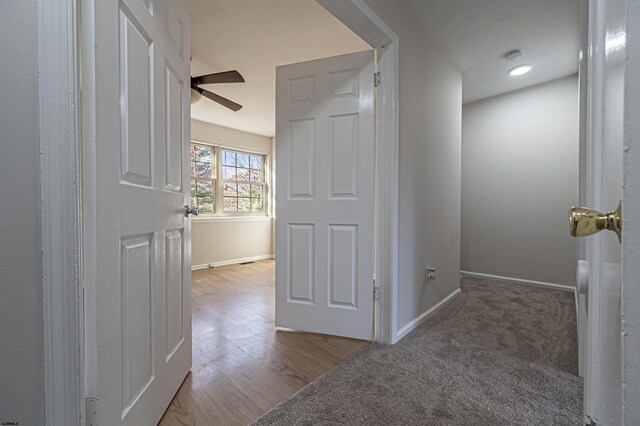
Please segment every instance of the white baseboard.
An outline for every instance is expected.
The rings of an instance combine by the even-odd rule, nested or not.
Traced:
[[[395,340],[392,344],[395,344],[430,317],[460,294],[462,289],[458,288],[438,303],[426,311],[403,327],[396,333]]]
[[[494,275],[488,274],[471,272],[467,271],[460,271],[460,274],[463,276],[479,278],[492,280],[506,282],[516,284],[525,285],[550,289],[562,291],[575,293],[576,288],[571,286],[545,282],[515,278]]]
[[[192,271],[211,268],[212,267],[217,267],[236,264],[256,261],[275,258],[274,255],[269,254],[267,255],[263,255],[244,258],[228,260],[224,261],[210,263],[197,265],[192,265]]]

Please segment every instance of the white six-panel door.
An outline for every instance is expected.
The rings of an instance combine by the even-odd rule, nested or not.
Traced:
[[[372,279],[374,268],[374,51],[362,52],[278,67],[276,75],[276,326],[363,339],[371,339],[373,322]]]
[[[95,350],[95,365],[88,363],[87,374],[92,375],[97,399],[99,423],[106,425],[156,425],[191,366],[190,257],[190,224],[183,211],[189,199],[189,83],[190,33],[189,20],[180,0],[128,0],[112,1],[94,0],[82,13],[90,13],[95,27],[94,37],[95,67],[95,98],[85,97],[85,111],[87,122],[95,122],[95,194],[85,193],[85,197],[96,198],[95,253],[86,253],[96,260],[95,311],[87,314],[95,316],[95,348],[88,348],[89,354]]]

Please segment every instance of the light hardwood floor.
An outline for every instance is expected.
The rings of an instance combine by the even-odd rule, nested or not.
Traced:
[[[307,333],[276,330],[274,324],[274,260],[268,260],[244,265],[234,265],[192,272],[193,367],[160,422],[161,425],[247,425],[307,384],[339,363],[369,344],[364,341]]]

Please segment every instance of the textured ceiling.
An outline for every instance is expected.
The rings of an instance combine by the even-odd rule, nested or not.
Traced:
[[[463,73],[463,102],[468,102],[507,92],[564,76],[577,72],[580,34],[580,0],[408,0],[425,27],[436,39],[441,48]],[[508,70],[521,63],[529,63],[533,65],[532,71],[524,76],[512,77],[508,75]],[[503,55],[513,49],[522,49],[523,55],[519,60],[512,62],[505,61]]]
[[[192,118],[199,120],[266,136],[273,136],[275,132],[275,66],[344,54],[371,48],[313,0],[185,0],[191,21],[192,76],[237,69],[244,77],[246,84],[224,84],[203,86],[207,89],[243,105],[241,111],[233,112],[207,99],[203,99],[192,105]]]

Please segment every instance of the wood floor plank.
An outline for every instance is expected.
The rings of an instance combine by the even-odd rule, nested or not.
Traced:
[[[274,323],[275,311],[274,260],[267,260],[243,265],[234,265],[192,272],[192,302],[193,364],[190,372],[160,422],[163,426],[186,425],[244,425],[248,424],[313,380],[370,343],[364,341],[310,333],[276,330]]]

